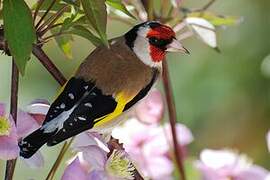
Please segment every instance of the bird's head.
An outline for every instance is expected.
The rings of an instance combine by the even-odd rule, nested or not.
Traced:
[[[189,53],[187,49],[183,47],[181,43],[177,40],[175,36],[175,32],[170,27],[155,21],[151,21],[149,22],[142,23],[133,27],[130,31],[125,34],[126,43],[134,52],[139,58],[141,60],[146,64],[152,66],[156,66],[160,65],[165,58],[166,52],[176,52]]]

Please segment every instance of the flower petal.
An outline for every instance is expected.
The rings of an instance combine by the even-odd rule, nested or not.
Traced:
[[[11,159],[15,159],[19,154],[18,140],[17,131],[15,125],[15,124],[12,117],[10,116],[9,120],[11,125],[10,134],[6,136],[0,136],[0,159],[7,160]]]
[[[36,152],[31,158],[27,159],[23,158],[23,160],[27,165],[28,166],[31,168],[35,169],[36,168],[42,168],[44,165],[44,159],[40,151]]]
[[[0,116],[5,116],[5,104],[4,103],[0,103]]]
[[[141,101],[137,106],[136,104],[136,110],[135,108],[136,115],[138,119],[139,120],[144,123],[150,124],[154,124],[158,123],[162,119],[164,112],[164,103],[162,98],[162,94],[158,90],[154,90],[150,92],[148,96]]]
[[[18,137],[20,138],[24,137],[40,127],[38,123],[27,113],[21,110],[18,111],[17,124],[18,129],[17,127],[17,129]]]
[[[163,176],[172,176],[172,174],[174,167],[173,162],[167,158],[163,156],[158,156],[156,157],[149,157],[147,160],[147,168],[146,166],[144,170],[142,170],[146,173],[144,174],[151,177],[151,179],[158,179]]]
[[[90,172],[88,178],[88,180],[108,180],[108,176],[107,178],[105,171],[101,170],[94,170]]]
[[[239,172],[236,174],[234,176],[241,180],[241,179],[246,180],[265,180],[270,172],[265,169],[261,167],[256,165],[253,165],[248,168]]]
[[[176,129],[177,137],[179,145],[184,146],[185,146],[192,142],[194,138],[193,137],[192,133],[188,127],[183,124],[177,123],[176,125]],[[172,136],[170,124],[166,123],[168,124],[165,124],[166,135],[171,141],[172,143]]]
[[[75,137],[74,141],[72,145],[72,146],[75,150],[81,147],[90,146],[90,145],[94,145],[98,146],[104,150],[104,151],[109,152],[109,150],[106,143],[103,140],[100,134],[93,132],[86,131],[86,132],[81,133]]]
[[[103,150],[97,146],[93,145],[89,145],[91,146],[88,146],[77,148],[83,152],[83,156],[84,160],[88,162],[91,168],[91,170],[95,169],[96,170],[104,170],[105,165],[107,158],[107,153]]]
[[[215,29],[214,25],[210,23],[210,22],[205,19],[196,17],[189,17],[185,19],[187,23],[193,30],[202,41],[208,45],[213,48],[216,48],[217,46],[217,42]]]
[[[50,107],[50,105],[48,101],[47,100],[39,99],[37,100],[36,100],[32,102],[26,107],[26,111],[37,121],[39,125],[43,125],[42,124],[45,119],[47,113]]]
[[[64,180],[73,180],[77,179],[81,180],[85,180],[89,179],[87,177],[87,173],[86,171],[81,164],[79,158],[77,157],[72,163],[67,166],[61,179]]]

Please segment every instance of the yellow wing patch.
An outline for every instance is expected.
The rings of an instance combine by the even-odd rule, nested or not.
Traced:
[[[102,125],[107,123],[115,118],[121,114],[122,114],[123,110],[124,110],[125,106],[130,100],[134,98],[134,96],[128,96],[124,93],[119,93],[116,97],[115,99],[117,103],[117,105],[114,111],[111,113],[102,117],[97,119],[94,121],[95,123],[94,127]]]

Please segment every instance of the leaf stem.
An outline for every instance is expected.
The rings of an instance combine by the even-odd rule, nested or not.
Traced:
[[[14,120],[16,126],[17,118],[17,113],[18,95],[18,90],[19,76],[19,72],[14,59],[12,59],[12,67],[11,84],[11,89],[10,106],[10,114]],[[16,159],[12,159],[14,160],[8,160],[6,164],[5,180],[12,180],[13,178],[15,168],[16,164]]]
[[[53,15],[40,26],[37,30],[37,31],[41,38],[41,36],[42,36],[53,27],[54,23],[58,20],[65,11],[66,10],[68,6],[67,5],[63,7],[58,11],[57,12],[57,13]],[[43,29],[46,25],[47,27],[44,29]]]
[[[65,154],[69,148],[72,142],[73,142],[74,136],[69,142],[65,142],[61,149],[57,158],[49,172],[46,178],[46,180],[53,180],[56,172],[60,165],[63,159]]]
[[[48,10],[47,8],[45,12],[43,15],[36,25],[35,28],[37,29],[40,25],[44,19],[51,9],[56,2],[56,0],[53,0],[49,7],[48,6]]]
[[[171,84],[170,79],[168,65],[166,60],[164,60],[163,63],[163,77],[162,75],[163,80],[163,84],[165,92],[167,105],[168,106],[169,116],[170,125],[172,134],[174,149],[174,153],[179,173],[180,171],[181,178],[182,180],[186,180],[182,156],[183,154],[180,147],[178,143],[176,129],[175,125],[177,121],[176,111]]]
[[[37,6],[35,10],[33,18],[33,22],[35,22],[38,12],[42,5],[45,0],[39,0],[37,4]]]

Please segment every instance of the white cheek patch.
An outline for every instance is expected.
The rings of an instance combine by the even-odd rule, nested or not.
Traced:
[[[151,56],[150,53],[150,45],[147,38],[146,37],[149,30],[149,28],[147,27],[142,27],[138,30],[137,35],[137,37],[134,43],[133,51],[142,62],[147,65],[153,67],[160,67],[162,63],[161,62],[157,62],[157,63],[153,61]]]

